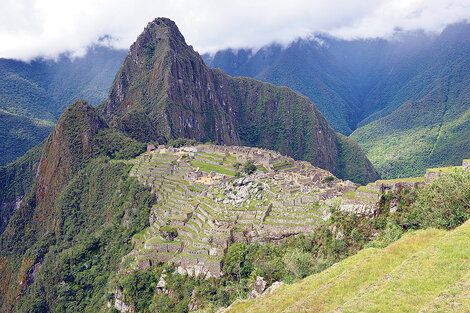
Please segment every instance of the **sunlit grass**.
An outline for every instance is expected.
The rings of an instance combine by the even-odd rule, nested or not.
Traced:
[[[324,271],[306,278],[301,281],[291,285],[285,285],[271,295],[267,295],[261,302],[252,300],[235,304],[228,312],[282,312],[286,311],[297,312],[303,311],[322,312],[328,312],[355,296],[360,289],[372,284],[377,280],[383,278],[408,258],[417,252],[427,248],[431,244],[447,233],[441,230],[426,230],[411,233],[384,249],[369,248],[361,251],[357,254],[348,258]]]

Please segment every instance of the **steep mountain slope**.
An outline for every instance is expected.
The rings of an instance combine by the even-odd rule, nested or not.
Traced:
[[[144,151],[146,146],[112,130],[96,113],[95,109],[83,101],[78,101],[69,107],[60,118],[54,131],[45,142],[15,162],[0,168],[0,205],[2,216],[0,239],[0,275],[2,283],[0,294],[1,312],[18,311],[50,311],[65,310],[67,306],[83,305],[73,308],[83,312],[86,306],[93,312],[93,306],[88,302],[94,293],[84,292],[73,295],[74,300],[64,294],[64,286],[70,285],[83,291],[87,289],[104,288],[108,273],[114,273],[117,263],[131,246],[125,244],[132,232],[138,231],[148,223],[148,210],[153,198],[147,189],[128,177],[129,168],[126,164],[109,162],[109,156],[121,158],[134,156]],[[95,281],[83,281],[81,275],[91,275]],[[82,266],[93,258],[101,260],[94,259],[92,268]],[[126,226],[120,223],[126,209]],[[19,307],[17,306],[26,293],[26,298]],[[70,255],[71,250],[79,253]],[[64,298],[57,302],[59,295]],[[83,274],[77,276],[77,270]],[[62,283],[58,284],[59,276]],[[78,263],[80,269],[74,266]]]
[[[470,37],[468,37],[468,27],[456,26],[444,32],[431,51],[426,52],[427,57],[420,56],[416,58],[417,66],[421,68],[416,74],[395,96],[395,104],[401,104],[395,111],[393,105],[376,114],[386,116],[362,127],[355,131],[351,137],[359,142],[384,177],[395,177],[422,174],[426,167],[434,167],[459,164],[459,160],[470,157],[470,90],[469,86],[470,74],[467,70],[470,66],[470,60],[468,52],[470,48]]]
[[[0,59],[0,117],[2,121],[0,131],[0,165],[4,165],[14,160],[46,138],[52,130],[57,119],[65,109],[67,105],[79,99],[87,98],[92,104],[98,104],[106,98],[108,89],[116,72],[125,56],[125,52],[101,47],[94,47],[84,57],[71,60],[67,56],[62,56],[56,61],[35,60],[29,63],[6,59]]]
[[[235,304],[226,312],[393,312],[416,312],[423,310],[449,312],[462,312],[468,310],[468,259],[470,252],[466,243],[470,230],[470,221],[450,232],[440,231],[431,229],[411,233],[384,249],[369,248],[361,251],[357,254],[344,260],[325,271],[307,278],[295,284],[283,286],[260,300],[252,300]]]
[[[362,120],[377,111],[382,109],[387,102],[390,94],[382,94],[383,84],[397,66],[404,62],[411,56],[416,55],[431,43],[431,39],[421,34],[408,34],[393,42],[379,39],[346,41],[328,37],[320,37],[314,40],[298,40],[284,49],[276,45],[264,47],[255,53],[250,50],[226,50],[218,52],[212,57],[208,55],[203,56],[209,66],[224,69],[230,76],[247,76],[282,86],[286,86],[306,96],[315,104],[336,131],[348,135],[359,126]],[[399,76],[403,81],[407,78],[402,71]],[[391,86],[397,86],[395,80]],[[404,82],[398,82],[399,86]]]
[[[128,55],[111,88],[108,100],[99,107],[106,120],[113,126],[141,141],[157,141],[161,142],[180,137],[191,138],[201,141],[211,141],[221,144],[239,144],[273,149],[295,158],[309,161],[313,164],[339,175],[352,174],[359,181],[372,180],[377,176],[368,160],[360,153],[360,149],[338,149],[338,138],[323,116],[307,98],[298,95],[289,89],[277,87],[248,78],[231,78],[222,71],[209,69],[198,54],[187,44],[173,21],[161,18],[150,23],[132,46]],[[340,153],[354,153],[352,158],[357,160],[356,174],[344,171],[338,165],[339,159],[344,161],[352,159]]]
[[[205,56],[206,61],[212,66],[222,68],[232,75],[247,75],[279,85],[285,85],[309,97],[336,130],[347,135],[354,131],[352,138],[358,142],[382,175],[392,177],[422,175],[425,168],[458,163],[460,159],[468,157],[467,129],[468,91],[468,56],[470,52],[469,35],[470,26],[467,22],[449,26],[438,36],[431,36],[421,33],[403,34],[392,41],[378,40],[363,40],[345,41],[321,36],[321,43],[310,40],[300,40],[283,49],[276,46],[266,47],[253,54],[250,50],[217,52],[213,57]]]

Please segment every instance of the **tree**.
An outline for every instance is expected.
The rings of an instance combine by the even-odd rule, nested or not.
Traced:
[[[249,175],[255,172],[257,168],[255,165],[253,160],[249,160],[244,164],[243,171]]]

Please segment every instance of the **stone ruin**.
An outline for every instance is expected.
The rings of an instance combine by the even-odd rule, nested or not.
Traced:
[[[383,194],[387,192],[391,192],[395,193],[400,192],[405,189],[414,189],[420,186],[427,184],[440,177],[449,175],[454,170],[460,168],[464,170],[470,171],[470,160],[463,160],[461,168],[458,166],[452,167],[428,169],[426,172],[425,177],[410,179],[409,178],[389,180],[379,180],[366,186],[362,186],[358,188],[353,192],[347,192],[343,195],[339,209],[345,212],[366,216],[375,216],[377,209],[377,204]],[[396,201],[392,200],[391,207],[391,211],[396,211],[397,205]]]
[[[277,152],[264,149],[234,146],[201,145],[192,147],[170,148],[158,146],[133,160],[134,165],[130,174],[151,188],[159,202],[151,209],[150,222],[151,226],[145,233],[142,240],[135,240],[136,246],[132,254],[136,267],[145,268],[156,262],[172,262],[180,273],[208,277],[220,277],[222,273],[222,258],[228,247],[235,242],[271,242],[301,233],[308,233],[329,218],[329,206],[338,206],[341,211],[364,216],[375,216],[380,197],[388,191],[397,192],[406,188],[411,189],[424,184],[426,179],[380,180],[358,188],[354,183],[334,178],[330,172],[313,166],[309,163],[283,156]],[[239,170],[237,166],[250,160],[259,168],[253,174],[235,178],[235,173]],[[159,231],[164,226],[177,229],[177,237],[169,239]],[[463,168],[469,169],[469,160],[463,162]]]
[[[470,171],[470,159],[465,159],[467,160],[463,160],[462,167],[465,170]]]
[[[136,247],[132,255],[138,268],[146,268],[157,262],[172,262],[177,268],[178,272],[207,277],[222,275],[222,258],[228,247],[235,242],[264,242],[275,241],[300,233],[309,233],[318,225],[324,222],[326,211],[330,212],[324,202],[354,188],[355,184],[337,179],[324,181],[333,174],[303,161],[297,161],[273,151],[255,148],[231,146],[200,145],[195,147],[167,148],[160,146],[132,161],[134,165],[130,175],[137,177],[140,182],[152,188],[158,202],[152,209],[150,220],[151,227],[145,233],[142,240],[135,240]],[[244,163],[251,159],[259,169],[255,173],[238,178],[234,177],[237,163]],[[161,233],[160,229],[165,225],[176,228],[178,236],[169,241]]]

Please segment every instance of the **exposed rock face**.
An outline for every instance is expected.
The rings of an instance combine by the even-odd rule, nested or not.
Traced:
[[[135,312],[135,310],[128,304],[124,301],[124,297],[120,290],[116,288],[115,293],[115,297],[114,308],[119,311],[122,312]]]
[[[100,108],[106,120],[134,138],[145,141],[156,140],[162,141],[180,137],[191,138],[200,141],[210,140],[219,144],[256,146],[275,150],[298,159],[306,160],[315,165],[335,173],[339,173],[338,160],[343,158],[338,150],[339,143],[336,135],[323,116],[309,100],[284,87],[279,87],[247,78],[231,78],[222,71],[208,68],[199,55],[187,44],[173,21],[160,17],[149,24],[131,47],[128,55],[114,82],[107,100]],[[366,157],[362,155],[355,158],[360,163],[367,164],[366,169],[374,173],[368,180],[376,179],[376,174]]]
[[[50,219],[55,200],[70,177],[92,153],[92,142],[99,129],[107,127],[105,123],[96,113],[94,108],[88,105],[86,101],[78,101],[67,108],[59,120],[54,131],[47,140],[43,149],[36,176],[37,180],[36,202],[38,208],[36,217],[39,222],[51,226],[52,220]]]
[[[157,140],[181,137],[203,140],[209,139],[226,144],[236,144],[240,142],[232,121],[233,116],[227,115],[228,110],[222,106],[217,94],[217,87],[211,70],[206,67],[201,58],[190,46],[186,45],[184,38],[173,21],[166,19],[156,19],[147,26],[137,40],[131,47],[128,55],[111,88],[109,97],[106,103],[105,114],[106,118],[113,121],[116,126],[140,140]]]

